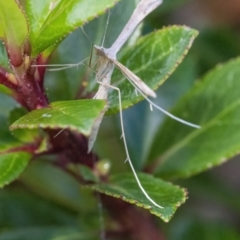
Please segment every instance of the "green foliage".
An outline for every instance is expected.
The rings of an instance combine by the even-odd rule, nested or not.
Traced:
[[[30,159],[31,155],[27,153],[18,151],[18,152],[9,153],[1,154],[0,157],[0,170],[1,174],[0,179],[0,187],[2,187],[7,184],[14,180],[20,175],[27,165]]]
[[[127,48],[120,59],[121,62],[130,69],[142,79],[143,79],[146,84],[152,88],[155,89],[164,82],[180,63],[190,47],[197,34],[197,31],[186,27],[173,26],[165,28],[157,32],[154,32],[146,36],[141,38],[132,46]],[[116,71],[116,73],[113,77],[113,81],[121,90],[121,96],[123,108],[127,108],[144,98],[141,96],[137,96],[133,87],[128,81],[126,81],[123,75],[120,71]],[[112,112],[119,108],[118,96],[115,92],[109,95],[110,106],[109,111]]]
[[[62,101],[50,104],[48,108],[44,108],[33,111],[27,114],[20,118],[16,121],[10,127],[11,130],[18,129],[28,129],[49,128],[56,129],[54,128],[65,129],[69,129],[81,133],[88,136],[91,132],[95,119],[100,115],[103,110],[105,106],[105,100],[89,100]]]
[[[200,83],[195,86],[185,97],[178,102],[173,111],[174,114],[191,122],[194,122],[202,126],[199,130],[190,129],[171,120],[167,119],[157,134],[154,143],[158,145],[153,145],[149,158],[154,159],[157,173],[164,177],[188,177],[224,162],[238,153],[240,149],[239,141],[239,137],[236,131],[236,126],[238,122],[239,96],[237,89],[239,88],[239,80],[240,74],[239,67],[240,61],[238,58],[216,68],[207,74]],[[171,130],[173,134],[164,138]],[[157,160],[158,156],[162,156]],[[216,138],[218,139],[216,144]]]
[[[201,125],[201,129],[194,129],[168,118],[164,119],[156,112],[149,112],[147,104],[142,103],[126,111],[124,124],[130,155],[144,189],[163,209],[156,208],[143,194],[139,188],[132,173],[123,167],[125,152],[119,139],[119,133],[115,125],[115,118],[106,118],[94,152],[87,153],[87,137],[91,134],[94,124],[105,109],[110,116],[119,111],[119,100],[116,91],[110,90],[107,101],[93,99],[98,86],[95,81],[95,73],[82,66],[50,72],[44,64],[56,63],[75,63],[89,56],[91,42],[79,28],[84,27],[84,31],[95,44],[101,45],[107,19],[106,10],[112,8],[104,46],[111,46],[129,18],[138,1],[121,0],[119,4],[114,0],[42,0],[25,0],[23,6],[18,5],[18,1],[10,0],[0,2],[0,37],[4,44],[0,44],[0,187],[13,183],[0,192],[0,239],[50,239],[98,239],[103,232],[101,218],[106,219],[106,233],[114,239],[128,239],[138,232],[134,224],[141,225],[141,230],[151,233],[155,226],[147,214],[151,213],[165,222],[171,221],[169,226],[161,225],[170,240],[193,239],[239,239],[239,234],[234,227],[227,226],[219,230],[217,221],[206,225],[202,209],[197,213],[191,214],[192,199],[199,199],[196,205],[201,206],[205,196],[209,202],[215,201],[226,206],[239,215],[240,204],[234,199],[239,199],[239,194],[227,186],[222,179],[217,179],[209,170],[227,161],[238,154],[240,150],[238,128],[240,104],[239,95],[240,61],[238,57],[240,50],[238,36],[230,30],[209,30],[201,32],[196,44],[191,48],[198,32],[190,27],[176,25],[160,28],[158,13],[166,17],[163,21],[167,21],[170,13],[180,5],[184,5],[185,0],[167,2],[150,16],[142,32],[142,25],[116,58],[142,79],[148,86],[157,91],[158,98],[153,101],[165,109],[172,107],[172,113],[176,116],[193,123]],[[117,68],[112,76],[112,84],[120,88],[123,110],[128,108],[143,100]],[[172,216],[185,201],[189,190],[190,203],[182,206],[176,219]],[[138,38],[144,32],[149,32],[155,27],[161,29]],[[103,213],[99,206],[102,198],[102,205],[107,211]],[[218,62],[226,62],[214,67]],[[201,79],[194,84],[194,79]]]
[[[10,1],[0,3],[1,10],[0,15],[1,23],[0,34],[0,38],[5,41],[8,45],[9,49],[21,48],[26,38],[28,33],[27,20],[20,6],[14,0],[10,0]],[[9,18],[9,13],[11,13],[12,18]],[[18,29],[18,31],[15,30]]]
[[[150,196],[155,201],[161,203],[161,207],[162,205],[164,209],[160,209],[155,206],[150,206],[149,202],[138,187],[135,179],[132,174],[126,173],[128,174],[119,174],[111,176],[110,183],[101,183],[93,187],[97,191],[116,198],[120,198],[124,201],[137,205],[148,210],[153,214],[159,217],[166,222],[170,220],[177,208],[178,207],[185,202],[186,198],[186,191],[185,191],[177,186],[171,184],[155,178],[149,175],[143,173],[139,174],[139,178],[144,188],[147,189]]]
[[[47,48],[51,46],[57,42],[67,34],[72,31],[76,28],[81,26],[87,22],[91,20],[96,16],[103,13],[104,10],[113,6],[117,2],[114,0],[105,0],[101,1],[95,0],[73,0],[69,1],[65,0],[51,2],[47,1],[40,2],[35,0],[28,0],[27,3],[27,15],[28,15],[31,28],[30,41],[32,45],[32,51],[33,57],[40,53]]]

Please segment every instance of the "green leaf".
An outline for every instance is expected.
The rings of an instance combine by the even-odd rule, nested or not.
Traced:
[[[40,1],[34,0],[27,0],[26,3],[26,12],[28,16],[29,20],[30,30],[31,28],[30,34],[30,38],[31,40],[35,38],[36,38],[44,24],[44,23],[47,19],[53,10],[53,9],[57,7],[58,5],[62,0],[44,0]]]
[[[144,101],[137,105],[136,105],[124,113],[124,125],[126,137],[129,143],[129,150],[132,162],[137,169],[143,168],[146,163],[150,148],[154,139],[155,133],[158,131],[159,127],[167,116],[158,111],[152,111],[150,110],[148,102]],[[162,86],[156,92],[158,96],[157,99],[154,99],[154,103],[160,106],[165,109],[168,109],[179,101],[180,97],[182,96],[191,89],[196,78],[196,68],[195,57],[190,56],[186,56],[183,61],[176,70]],[[133,140],[138,138],[138,141]]]
[[[28,27],[26,18],[20,6],[17,1],[11,0],[7,0],[9,1],[0,1],[0,37],[7,45],[9,54],[10,54],[12,60],[16,60],[16,56],[20,58],[21,56],[22,58],[22,48],[21,50],[22,45],[23,45],[28,33]]]
[[[51,63],[56,64],[62,64],[77,63],[90,56],[92,45],[91,47],[92,42],[97,45],[101,45],[103,40],[104,34],[106,29],[106,37],[104,43],[104,47],[109,47],[116,39],[130,17],[137,4],[137,1],[121,0],[114,8],[110,10],[109,26],[107,28],[106,25],[108,16],[108,12],[90,22],[83,27],[86,35],[83,33],[82,29],[78,29],[71,34],[65,39],[61,43],[51,57]],[[45,76],[45,85],[48,90],[49,96],[51,102],[72,99],[79,95],[79,90],[81,82],[87,80],[88,85],[86,91],[91,92],[95,91],[99,85],[97,84],[94,75],[96,74],[91,74],[93,71],[85,66],[79,66],[77,67],[64,69],[60,71],[47,72]],[[74,48],[72,46],[80,46]],[[85,95],[81,95],[84,99]],[[89,39],[85,36],[89,36]],[[46,54],[44,53],[40,55]]]
[[[148,159],[154,161],[155,170],[158,176],[169,178],[187,177],[209,169],[222,163],[239,153],[240,147],[240,135],[237,130],[240,116],[240,100],[238,90],[240,86],[239,77],[240,79],[240,59],[235,59],[223,65],[218,66],[204,77],[201,82],[192,89],[185,97],[181,99],[173,110],[173,114],[188,121],[201,125],[201,129],[193,129],[168,118],[165,123],[157,133]]]
[[[66,167],[73,172],[74,172],[83,178],[85,181],[98,182],[99,180],[98,178],[90,168],[86,166],[80,164],[78,165],[74,164],[70,164]]]
[[[31,155],[25,152],[14,152],[12,153],[7,153],[0,155],[0,187],[2,187],[16,179],[24,170],[26,167],[31,157]]]
[[[44,23],[47,19],[51,12],[61,1],[62,0],[44,0],[40,1],[34,0],[27,0],[26,3],[26,12],[28,16],[29,20],[30,30],[30,42],[32,42],[37,36],[41,30],[42,27]],[[42,56],[42,60],[47,59],[50,54],[52,53],[55,48],[55,46],[51,46],[53,47],[48,48],[43,52]]]
[[[186,54],[197,34],[197,31],[184,26],[172,26],[150,34],[139,39],[135,45],[127,48],[119,61],[126,66],[137,75],[149,86],[153,89],[155,89],[164,82],[180,63]],[[129,107],[143,99],[140,94],[137,96],[132,85],[127,80],[120,71],[115,71],[113,75],[113,83],[121,89],[122,103],[123,109]],[[119,103],[117,91],[112,91],[109,95],[110,106],[108,111],[110,114],[119,110]]]
[[[51,46],[58,42],[67,35],[78,27],[83,25],[94,18],[98,15],[104,13],[105,10],[113,6],[117,2],[114,0],[69,0],[63,0],[55,1],[55,6],[50,2],[45,0],[43,4],[37,12],[35,9],[36,8],[35,3],[37,6],[41,5],[39,1],[35,0],[28,0],[27,7],[27,15],[28,13],[31,28],[30,39],[32,46],[32,52],[33,56],[35,56]]]
[[[38,139],[39,139],[40,135],[39,129],[33,129],[25,131],[27,130],[25,129],[16,129],[12,134],[14,137],[23,143],[27,143],[34,142]],[[14,122],[27,113],[27,110],[24,108],[14,108],[14,109],[10,111],[9,118],[9,120],[10,124]]]
[[[26,114],[27,114],[27,110],[25,108],[21,108],[17,107],[10,111],[9,116],[9,120],[10,124],[14,122],[21,117]]]
[[[11,130],[15,129],[24,128],[30,129],[43,128],[49,128],[54,129],[58,128],[65,129],[70,129],[81,133],[87,136],[91,133],[92,128],[95,121],[104,109],[106,102],[103,100],[89,99],[84,100],[66,101],[53,102],[55,103],[50,104],[48,108],[44,108],[32,111],[19,119],[10,126]]]
[[[162,180],[158,179],[146,174],[138,173],[139,178],[143,186],[151,198],[160,205],[163,206],[163,210],[158,208],[149,202],[149,201],[143,194],[139,188],[134,177],[132,173],[128,173],[124,174],[118,174],[111,176],[108,183],[99,183],[98,185],[92,186],[95,190],[105,194],[113,197],[120,198],[125,201],[138,206],[144,208],[148,210],[153,214],[161,218],[163,221],[168,222],[171,218],[175,212],[178,207],[185,202],[186,198],[186,194],[185,190],[178,187]]]

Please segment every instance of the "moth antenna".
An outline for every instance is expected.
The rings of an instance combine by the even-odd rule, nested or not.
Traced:
[[[90,68],[92,64],[92,60],[93,50],[94,45],[92,42],[91,47],[90,55],[89,62],[89,66]]]
[[[101,46],[102,48],[105,42],[106,36],[106,35],[109,23],[110,17],[110,11],[109,9],[108,13],[106,25],[103,38]]]
[[[89,37],[85,31],[83,27],[81,27],[83,33],[91,43],[92,44],[94,45],[93,42]]]
[[[90,57],[88,57],[86,58],[85,59],[81,61],[76,63],[64,64],[42,64],[36,65],[38,64],[32,64],[31,67],[55,67],[51,69],[46,69],[49,71],[57,71],[65,69],[74,67],[78,67],[80,65],[85,65],[85,66],[87,65],[83,63]]]

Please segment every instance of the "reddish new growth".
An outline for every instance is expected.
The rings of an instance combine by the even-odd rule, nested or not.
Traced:
[[[24,46],[18,48],[15,46],[5,44],[9,60],[10,71],[0,66],[0,83],[10,89],[12,97],[23,107],[30,111],[46,107],[48,107],[49,103],[44,87],[44,78],[46,70],[45,66],[48,62],[49,56],[45,58],[43,54],[41,54],[35,59],[30,59],[31,53],[29,44],[26,40]],[[56,137],[61,129],[44,129],[44,131],[48,136],[48,150],[40,155],[49,154],[53,154],[56,156],[56,160],[55,164],[62,168],[66,168],[69,163],[83,164],[93,169],[97,158],[93,153],[87,154],[87,139],[82,134],[74,133],[66,129],[63,131]],[[40,144],[39,139],[36,139],[35,148],[23,146],[23,149],[33,154],[34,159],[39,155],[34,154]],[[42,66],[32,67],[31,65],[33,64]]]

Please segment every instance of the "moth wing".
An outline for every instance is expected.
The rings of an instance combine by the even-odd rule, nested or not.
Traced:
[[[136,75],[126,67],[122,64],[116,60],[112,59],[111,60],[125,76],[128,80],[132,82],[139,90],[148,96],[154,97],[155,98],[157,96],[155,92],[148,86]]]

